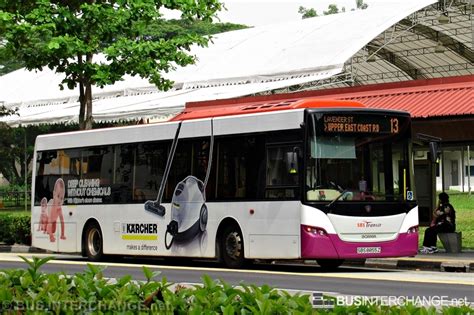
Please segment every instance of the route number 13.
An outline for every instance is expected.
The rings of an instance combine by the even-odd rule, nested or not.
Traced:
[[[397,118],[394,118],[390,119],[391,134],[392,133],[398,133],[399,131],[399,122]]]

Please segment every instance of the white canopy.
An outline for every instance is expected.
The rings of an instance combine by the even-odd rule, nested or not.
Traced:
[[[328,78],[342,72],[344,63],[378,35],[405,17],[437,1],[423,0],[409,1],[397,0],[382,6],[332,15],[312,18],[290,23],[269,25],[215,35],[208,48],[196,48],[191,52],[198,57],[198,62],[194,65],[178,69],[163,76],[175,81],[176,89],[166,92],[160,92],[145,80],[131,77],[103,89],[94,89],[93,117],[97,121],[109,121],[144,118],[165,119],[179,112],[184,106],[186,102],[219,99],[246,95]],[[0,77],[0,102],[9,107],[19,107],[19,114],[2,118],[11,125],[65,122],[77,122],[79,107],[77,90],[59,90],[58,86],[63,77],[46,68],[39,72],[31,72],[21,69]]]

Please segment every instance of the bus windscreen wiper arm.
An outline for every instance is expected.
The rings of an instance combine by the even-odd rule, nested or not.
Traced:
[[[335,182],[332,181],[328,182],[340,192],[340,193],[337,197],[328,204],[325,206],[329,208],[343,196],[347,193],[347,190],[342,188],[342,187],[335,183]]]
[[[328,204],[325,206],[329,208],[343,196],[349,191],[347,190],[343,190],[337,197]]]

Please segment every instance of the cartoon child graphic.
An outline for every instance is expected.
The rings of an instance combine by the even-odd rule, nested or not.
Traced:
[[[40,219],[39,225],[37,230],[40,231],[44,231],[42,232],[47,233],[48,219],[48,202],[46,197],[43,197],[40,203],[41,204],[41,208]]]
[[[50,241],[53,242],[56,240],[54,235],[56,231],[56,224],[59,217],[61,227],[61,232],[60,239],[66,239],[65,234],[65,228],[64,219],[62,211],[62,206],[64,201],[65,191],[65,184],[63,179],[59,178],[55,183],[53,193],[53,197],[48,204],[49,208],[48,223],[48,227],[47,232],[49,235]]]

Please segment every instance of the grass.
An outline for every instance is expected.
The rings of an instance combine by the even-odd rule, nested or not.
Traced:
[[[0,209],[0,215],[22,215],[31,214],[31,211],[25,211],[24,209],[18,210],[8,210]]]
[[[456,212],[456,231],[462,232],[462,249],[474,249],[474,194],[469,195],[466,193],[452,192],[448,192],[450,196],[450,202],[453,206]],[[426,229],[426,227],[420,227],[420,238],[419,243],[421,247],[423,240],[424,232]],[[439,240],[438,242],[438,246],[442,246]]]

